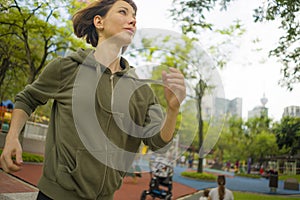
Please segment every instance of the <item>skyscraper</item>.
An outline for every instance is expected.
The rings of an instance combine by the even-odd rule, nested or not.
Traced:
[[[268,117],[268,107],[267,109],[266,105],[268,101],[268,100],[265,95],[264,93],[263,96],[260,100],[261,100],[261,104],[262,104],[261,106],[257,106],[252,109],[253,110],[248,111],[248,118],[262,117],[263,116]]]
[[[300,106],[288,106],[284,108],[284,111],[282,116],[284,117],[287,116],[296,117],[300,117]]]
[[[215,98],[214,107],[213,112],[215,117],[221,117],[225,115],[227,116],[231,116],[242,117],[242,98],[236,98],[231,100],[223,98]]]

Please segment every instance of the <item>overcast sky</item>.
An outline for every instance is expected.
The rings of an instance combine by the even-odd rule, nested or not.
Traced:
[[[300,106],[300,88],[299,83],[292,92],[288,92],[286,89],[279,86],[278,82],[281,77],[280,70],[281,66],[276,62],[275,58],[267,58],[268,51],[275,47],[281,34],[276,23],[254,23],[252,17],[253,13],[253,9],[257,7],[261,1],[257,0],[248,1],[246,0],[236,0],[231,5],[226,12],[215,12],[210,15],[208,19],[214,24],[219,27],[225,27],[230,24],[236,19],[240,19],[246,29],[246,33],[238,40],[237,47],[233,49],[229,62],[225,69],[220,71],[225,92],[225,98],[232,99],[239,97],[243,99],[243,118],[247,118],[248,112],[256,106],[261,105],[260,100],[265,92],[268,102],[265,106],[269,108],[269,117],[279,121],[281,117],[285,106],[296,105]],[[170,8],[171,0],[135,0],[138,7],[137,20],[137,24],[138,28],[158,28],[176,31],[179,33],[179,29],[168,16],[169,15],[168,8]],[[254,45],[251,41],[259,38],[260,42]],[[259,53],[252,50],[256,48],[264,48]],[[207,46],[211,42],[208,39]]]

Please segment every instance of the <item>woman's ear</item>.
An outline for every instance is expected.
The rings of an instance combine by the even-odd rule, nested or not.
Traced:
[[[96,15],[94,18],[93,22],[95,27],[97,28],[95,29],[102,31],[104,29],[103,24],[103,19],[100,15]]]

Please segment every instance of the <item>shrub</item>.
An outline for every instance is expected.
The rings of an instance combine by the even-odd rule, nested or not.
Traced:
[[[22,155],[23,161],[26,162],[35,162],[42,163],[44,161],[44,157],[40,155],[33,154],[24,152]]]
[[[238,173],[240,174],[235,174],[235,176],[245,177],[250,178],[258,179],[261,178],[261,175],[256,174],[252,174]]]
[[[190,171],[184,171],[186,172],[182,172],[181,175],[182,176],[195,179],[202,180],[210,181],[214,181],[216,180],[216,176],[211,174],[205,173],[201,173]]]
[[[40,155],[33,154],[31,153],[23,152],[22,154],[22,158],[24,162],[33,162],[42,163],[44,161],[44,157]],[[0,148],[0,155],[2,154],[2,150]]]

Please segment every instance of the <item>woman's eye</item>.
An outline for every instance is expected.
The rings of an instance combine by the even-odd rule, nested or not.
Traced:
[[[124,15],[128,14],[127,13],[126,10],[121,10],[118,12]]]

